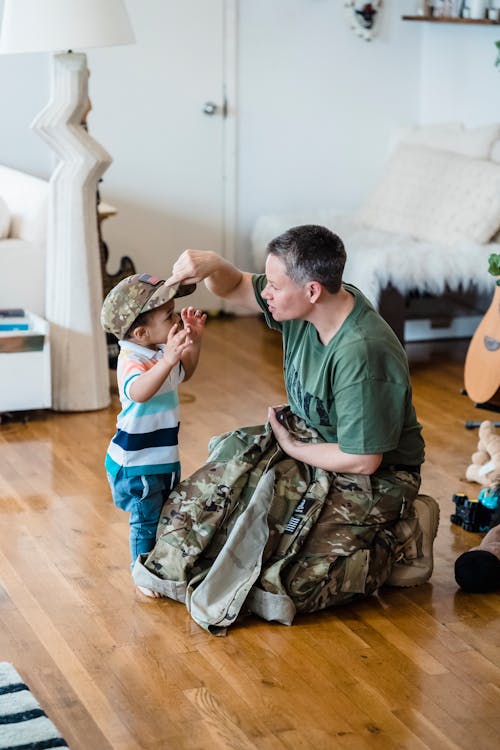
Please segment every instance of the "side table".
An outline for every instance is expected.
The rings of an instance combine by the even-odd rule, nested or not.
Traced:
[[[38,409],[48,409],[52,407],[51,388],[51,365],[49,331],[49,323],[39,316],[27,311],[23,311],[27,326],[26,330],[0,331],[0,413]]]

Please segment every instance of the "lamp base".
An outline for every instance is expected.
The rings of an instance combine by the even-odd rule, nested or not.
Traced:
[[[96,197],[98,182],[111,163],[111,157],[88,133],[82,122],[88,107],[88,69],[85,53],[54,55],[52,69],[52,95],[49,104],[32,123],[32,127],[60,158],[50,180],[46,281],[46,317],[50,324],[52,360],[52,408],[59,411],[87,411],[106,407],[110,402],[108,362],[105,335],[100,324],[100,313],[102,302],[102,282],[96,209]]]

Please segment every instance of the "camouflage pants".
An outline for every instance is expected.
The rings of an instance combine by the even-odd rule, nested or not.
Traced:
[[[418,553],[419,531],[413,505],[420,483],[420,476],[401,470],[393,473],[380,471],[373,475],[336,474],[317,520],[307,537],[299,555],[286,572],[284,583],[295,603],[297,611],[309,612],[344,603],[372,594],[386,581],[403,548],[408,556],[416,557]]]
[[[412,505],[419,488],[419,476],[406,472],[377,471],[373,476],[331,473],[300,463],[284,454],[276,443],[270,426],[247,427],[211,440],[209,461],[173,490],[163,508],[155,546],[150,554],[139,559],[132,573],[136,582],[186,603],[193,618],[206,629],[217,632],[231,624],[241,614],[251,611],[261,616],[290,624],[296,612],[311,612],[372,594],[387,579],[393,564],[403,547],[416,550],[416,525]],[[301,439],[316,441],[318,436],[293,415],[289,415],[292,430]]]

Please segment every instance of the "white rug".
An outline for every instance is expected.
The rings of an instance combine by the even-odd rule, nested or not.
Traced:
[[[21,677],[11,664],[6,662],[0,662],[0,750],[49,750],[53,748],[62,748],[68,750],[67,744],[34,697]]]

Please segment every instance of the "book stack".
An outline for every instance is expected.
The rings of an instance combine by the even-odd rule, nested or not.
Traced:
[[[33,314],[20,308],[8,308],[6,309],[0,309],[0,353],[15,353],[37,351],[42,351],[44,344],[44,335],[37,330],[33,320]]]
[[[30,326],[29,319],[26,317],[24,309],[18,308],[9,308],[7,309],[0,309],[0,331],[29,330]]]

